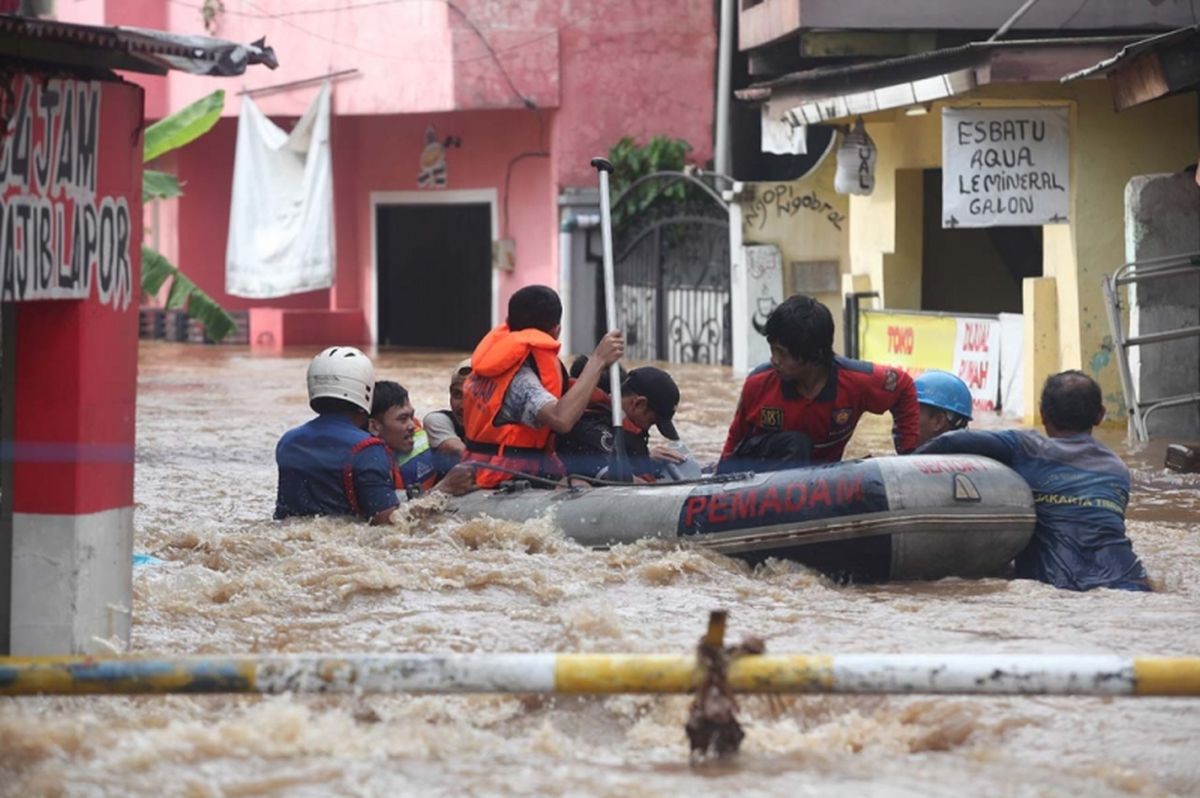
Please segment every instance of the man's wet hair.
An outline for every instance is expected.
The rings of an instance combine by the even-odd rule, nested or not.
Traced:
[[[561,322],[562,306],[559,296],[552,288],[542,285],[532,285],[519,289],[509,298],[507,317],[507,323],[510,330],[515,331],[533,328],[548,333]]]
[[[1103,400],[1100,385],[1083,371],[1069,370],[1051,376],[1045,381],[1040,400],[1040,410],[1044,421],[1061,431],[1070,432],[1088,432],[1095,426],[1103,408]]]
[[[571,364],[569,371],[569,377],[577,380],[582,373],[587,364],[589,359],[587,355],[578,355]],[[610,386],[610,369],[605,369],[600,378],[597,387],[605,393],[611,393]],[[623,385],[627,375],[626,369],[618,364],[619,373],[619,377]]]
[[[382,417],[392,406],[402,406],[409,403],[409,392],[401,385],[393,381],[382,380],[376,382],[374,392],[370,416],[377,419]]]
[[[796,360],[827,366],[832,366],[833,354],[834,320],[828,308],[811,296],[797,294],[789,298],[772,311],[764,324],[754,323],[755,329],[767,338],[768,342],[781,344]]]

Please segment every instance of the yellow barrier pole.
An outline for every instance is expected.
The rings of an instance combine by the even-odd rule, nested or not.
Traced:
[[[0,695],[178,693],[330,693],[353,692],[396,693],[559,693],[568,694],[685,693],[693,690],[703,676],[694,656],[669,654],[538,654],[386,655],[352,654],[338,656],[290,655],[174,658],[0,658]],[[853,655],[747,655],[734,658],[729,669],[729,684],[738,693],[922,694],[1200,696],[1200,657],[1127,657],[1084,655],[957,654],[943,655],[857,654]]]

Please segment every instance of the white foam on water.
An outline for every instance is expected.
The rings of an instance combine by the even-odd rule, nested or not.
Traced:
[[[1200,654],[1200,504],[1195,485],[1154,465],[1154,453],[1130,455],[1136,485],[1129,533],[1161,593],[1074,593],[1026,581],[948,579],[935,583],[842,587],[799,565],[772,561],[756,570],[711,552],[652,541],[596,553],[572,543],[541,519],[520,523],[456,519],[431,506],[380,529],[333,518],[270,522],[275,490],[274,445],[282,431],[309,418],[302,385],[308,357],[248,357],[234,349],[143,344],[139,380],[136,548],[168,562],[135,571],[133,650],[145,653],[285,652],[686,651],[695,644],[711,608],[730,610],[729,638],[758,634],[773,652]],[[1195,794],[1200,791],[1200,714],[1196,700],[825,696],[741,698],[746,740],[736,761],[691,767],[683,729],[688,697],[352,696],[0,698],[0,794],[7,795],[700,795],[1010,796]],[[672,366],[684,394],[676,426],[702,460],[718,454],[740,385],[724,369]],[[419,415],[444,405],[447,374],[459,356],[386,353],[377,359],[378,374],[408,386]],[[889,452],[890,418],[865,419],[848,455]]]

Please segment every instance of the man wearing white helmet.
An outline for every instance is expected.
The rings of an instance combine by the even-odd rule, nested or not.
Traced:
[[[373,364],[361,351],[352,347],[330,347],[313,358],[306,373],[310,407],[318,414],[316,418],[284,434],[275,448],[279,477],[275,519],[295,516],[352,515],[377,523],[386,523],[398,504],[392,466],[386,446],[365,430],[371,408],[375,382]]]
[[[950,372],[930,370],[922,373],[915,380],[919,409],[918,446],[946,432],[965,429],[973,418],[973,405],[971,393],[965,382]]]

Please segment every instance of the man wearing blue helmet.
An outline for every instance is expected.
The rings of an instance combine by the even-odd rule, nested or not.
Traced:
[[[973,418],[972,409],[972,398],[968,387],[963,380],[951,373],[938,370],[922,372],[915,380],[919,411],[918,446],[946,432],[964,429]]]

